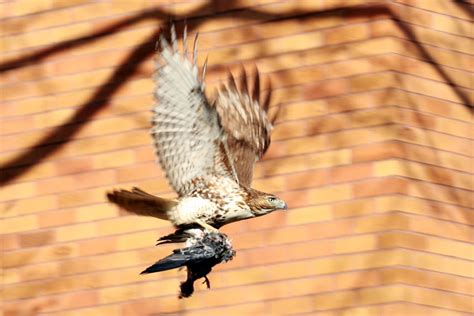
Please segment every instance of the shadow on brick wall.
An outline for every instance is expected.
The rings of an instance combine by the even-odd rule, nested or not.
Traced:
[[[50,56],[100,40],[107,40],[107,37],[139,22],[149,19],[157,20],[157,30],[133,49],[104,84],[99,87],[88,100],[81,105],[75,114],[66,122],[38,141],[32,148],[12,159],[0,167],[0,185],[10,182],[55,152],[73,137],[93,115],[110,104],[110,100],[114,95],[137,71],[141,63],[151,56],[155,50],[155,42],[160,31],[160,21],[176,21],[179,27],[179,21],[183,21],[187,17],[177,16],[158,8],[154,8],[118,22],[93,33],[57,44],[0,64],[0,74],[35,65]],[[384,4],[369,4],[364,6],[346,6],[323,10],[311,11],[293,10],[284,14],[269,14],[252,8],[238,9],[239,18],[258,21],[292,19],[296,17],[326,15],[338,15],[342,13],[348,16],[386,16],[391,17],[405,35],[409,39],[415,44],[421,57],[429,63],[442,77],[467,107],[471,107],[467,94],[459,88],[451,77],[437,63],[431,54],[423,46],[408,24],[402,22],[389,6]],[[208,19],[219,19],[219,15],[210,15],[209,12],[233,10],[236,1],[222,2],[215,0],[204,4],[188,14],[188,27],[191,32]],[[465,3],[458,3],[464,7]]]
[[[470,4],[469,0],[454,0],[454,4],[464,11],[466,15],[472,19],[472,18],[474,14],[474,4],[471,2]]]

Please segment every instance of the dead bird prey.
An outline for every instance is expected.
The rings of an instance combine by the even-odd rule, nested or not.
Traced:
[[[180,291],[179,298],[190,297],[194,291],[194,282],[200,278],[204,278],[208,288],[210,288],[210,282],[207,276],[211,271],[214,266],[222,262],[226,262],[230,260],[236,255],[233,249],[230,241],[226,235],[218,232],[211,232],[199,228],[185,229],[180,229],[169,235],[160,238],[157,244],[185,242],[185,247],[173,250],[172,254],[160,260],[151,266],[144,270],[141,274],[145,274],[157,272],[183,267],[187,267],[187,279],[180,284]]]

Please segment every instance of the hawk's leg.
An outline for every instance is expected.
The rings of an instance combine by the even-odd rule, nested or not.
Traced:
[[[208,276],[204,276],[204,280],[205,279],[203,283],[204,285],[204,282],[209,290],[210,288],[210,282],[208,278],[206,277]]]
[[[208,231],[208,232],[219,233],[219,230],[216,228],[210,225],[199,219],[196,219],[196,223]]]

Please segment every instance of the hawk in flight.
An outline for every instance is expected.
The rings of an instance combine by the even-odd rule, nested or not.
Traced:
[[[276,116],[271,121],[267,115],[271,93],[270,84],[264,98],[260,98],[260,80],[258,70],[256,70],[251,88],[244,68],[238,84],[230,72],[228,81],[219,88],[216,96],[212,101],[207,98],[204,91],[204,83],[207,59],[200,77],[197,64],[197,34],[194,43],[192,61],[188,56],[186,27],[183,36],[183,53],[179,52],[175,29],[171,26],[171,44],[161,35],[156,75],[157,87],[154,92],[157,102],[153,107],[152,134],[158,159],[171,185],[178,195],[177,199],[166,199],[149,194],[137,188],[130,190],[116,190],[107,194],[108,199],[125,210],[141,215],[151,216],[170,221],[179,228],[192,227],[198,225],[214,232],[223,225],[237,221],[264,215],[276,210],[288,208],[286,202],[272,194],[262,192],[251,188],[254,163],[261,158],[269,147],[272,124]]]

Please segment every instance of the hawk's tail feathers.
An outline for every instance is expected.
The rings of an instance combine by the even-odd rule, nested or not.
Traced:
[[[107,198],[110,202],[115,204],[126,211],[134,213],[138,215],[156,217],[165,220],[169,220],[169,216],[168,214],[177,203],[176,201],[158,197],[145,192],[140,189],[135,187],[131,191],[120,189],[122,190],[115,190],[107,193]]]

